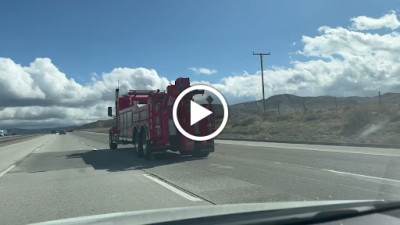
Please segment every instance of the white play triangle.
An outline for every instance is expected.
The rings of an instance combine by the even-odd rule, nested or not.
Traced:
[[[213,113],[209,110],[198,104],[193,101],[191,101],[190,106],[190,124],[191,126],[196,123],[203,119]]]

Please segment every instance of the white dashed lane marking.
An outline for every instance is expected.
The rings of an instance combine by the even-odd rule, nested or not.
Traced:
[[[17,165],[14,164],[10,166],[6,169],[4,170],[0,173],[0,178],[10,171],[11,170]]]
[[[148,174],[144,174],[142,175],[149,179],[172,191],[181,196],[191,201],[202,201],[201,199],[188,194],[176,188],[161,180]]]

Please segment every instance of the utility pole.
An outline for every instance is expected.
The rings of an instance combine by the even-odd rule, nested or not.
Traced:
[[[278,115],[280,115],[280,104],[282,103],[278,102]]]
[[[335,97],[335,109],[337,109],[337,97]]]
[[[381,105],[381,92],[379,90],[379,105]]]
[[[264,84],[263,69],[263,55],[270,55],[270,53],[254,53],[253,51],[253,55],[258,55],[260,56],[261,66],[262,83],[262,91],[263,99],[263,103],[264,113],[266,109],[265,106],[265,99]]]

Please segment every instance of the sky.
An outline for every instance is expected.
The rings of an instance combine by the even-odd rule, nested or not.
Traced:
[[[179,77],[189,77],[194,83],[207,83],[219,89],[225,96],[229,104],[261,99],[260,61],[258,56],[252,56],[253,52],[271,52],[270,56],[264,56],[264,68],[266,97],[284,93],[304,96],[332,95],[337,96],[374,96],[378,92],[400,92],[400,29],[398,1],[321,1],[317,0],[301,1],[258,1],[252,0],[186,1],[33,1],[0,1],[0,127],[44,127],[80,124],[106,118],[106,107],[113,104],[113,92],[119,80],[122,90],[135,89],[163,89]]]

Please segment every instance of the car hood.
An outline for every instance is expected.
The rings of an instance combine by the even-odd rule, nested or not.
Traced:
[[[339,204],[369,202],[378,202],[374,200],[359,200],[355,201],[351,200],[343,200],[338,201],[312,201],[290,202],[257,203],[236,204],[201,206],[174,208],[158,209],[137,211],[123,212],[105,214],[88,216],[49,221],[34,224],[39,225],[70,225],[83,224],[87,225],[96,224],[147,224],[181,220],[212,216],[225,215],[239,213],[262,211],[271,210],[276,210],[293,208],[317,206],[323,206]]]

